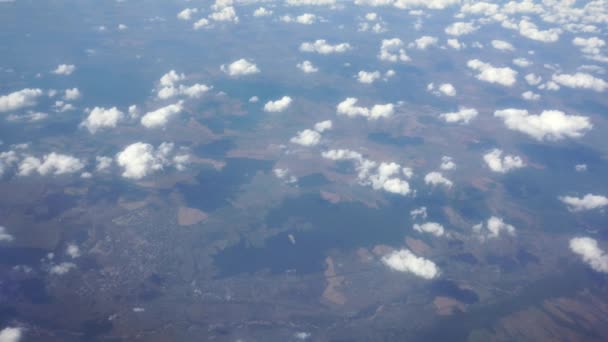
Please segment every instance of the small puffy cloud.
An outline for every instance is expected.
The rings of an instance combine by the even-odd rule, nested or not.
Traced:
[[[269,10],[264,7],[259,7],[253,12],[253,16],[256,17],[262,17],[269,16],[273,14],[273,10]]]
[[[371,108],[356,106],[358,99],[356,98],[348,98],[338,104],[337,109],[337,113],[340,115],[345,115],[351,117],[361,116],[365,117],[369,120],[376,120],[380,118],[388,118],[394,114],[394,105],[390,103],[386,104],[376,104]]]
[[[439,172],[434,171],[429,173],[425,175],[424,180],[427,185],[437,186],[438,185],[443,185],[447,187],[447,188],[451,188],[453,184],[453,182],[445,177]]]
[[[6,112],[10,111],[17,110],[27,107],[35,106],[39,97],[43,95],[43,90],[35,88],[37,89],[26,88],[6,95],[0,96],[0,112]]]
[[[23,333],[23,329],[18,327],[8,327],[1,330],[0,331],[0,342],[19,342],[22,338]]]
[[[486,223],[482,222],[472,227],[474,233],[479,239],[483,241],[489,239],[493,239],[497,238],[504,233],[505,234],[513,236],[515,235],[516,231],[515,227],[511,225],[504,222],[503,219],[495,216],[493,216],[488,219]]]
[[[412,43],[410,47],[414,47],[420,50],[425,50],[429,47],[432,46],[437,45],[438,41],[439,40],[435,37],[429,36],[423,36],[417,39],[416,39],[414,43]]]
[[[283,96],[281,99],[273,101],[268,101],[264,106],[264,111],[267,112],[282,112],[286,110],[290,105],[292,101],[291,97],[287,96]]]
[[[494,149],[483,156],[485,162],[491,171],[501,173],[506,173],[512,170],[523,168],[525,164],[522,159],[518,156],[512,155],[506,155],[502,158],[503,151],[499,149]]]
[[[292,6],[332,6],[336,4],[336,0],[286,0],[287,5]]]
[[[542,77],[532,73],[528,74],[525,77],[526,82],[530,85],[535,86],[541,83],[542,81]]]
[[[193,24],[193,29],[198,30],[202,28],[209,27],[210,25],[210,21],[206,18],[201,18]]]
[[[0,242],[11,242],[15,239],[14,238],[11,234],[9,234],[4,226],[0,226]],[[0,341],[1,342],[1,339]]]
[[[221,66],[221,70],[231,76],[241,76],[255,74],[261,72],[256,65],[250,62],[246,59],[240,59],[236,61],[228,65],[229,66],[223,65]]]
[[[476,76],[476,78],[484,82],[493,83],[509,87],[513,86],[516,82],[517,71],[514,70],[508,67],[495,67],[488,63],[485,63],[477,59],[467,61],[467,65],[469,68],[479,72]]]
[[[575,170],[578,172],[583,172],[587,171],[587,165],[585,164],[579,164],[575,165]]]
[[[608,206],[608,197],[597,195],[591,194],[587,194],[581,198],[570,196],[565,196],[559,197],[560,201],[561,201],[567,205],[569,210],[576,212],[598,209]]]
[[[197,13],[198,13],[198,9],[194,8],[186,8],[178,13],[177,16],[178,19],[187,21],[191,20],[193,15]]]
[[[512,44],[511,44],[508,42],[500,40],[492,40],[491,43],[493,48],[503,51],[514,51],[515,49]]]
[[[425,222],[427,223],[419,224],[415,224],[413,225],[413,229],[421,233],[428,233],[433,235],[437,237],[441,237],[445,234],[445,230],[443,226],[441,224],[434,222]]]
[[[442,94],[449,96],[455,96],[456,94],[456,90],[452,84],[448,83],[444,83],[440,85],[438,89]]]
[[[452,170],[456,168],[456,164],[454,162],[452,157],[446,156],[442,156],[441,160],[442,160],[440,167],[441,170]]]
[[[317,20],[317,16],[311,13],[305,13],[294,18],[293,18],[287,15],[281,17],[281,21],[288,22],[293,22],[301,24],[309,25],[313,24]]]
[[[387,266],[395,271],[411,273],[419,277],[426,279],[432,279],[438,277],[440,272],[435,263],[425,258],[417,256],[407,249],[402,249],[391,253],[382,257],[382,262]]]
[[[522,98],[529,101],[535,101],[540,99],[540,95],[531,91],[527,91],[523,93],[522,94]]]
[[[174,70],[170,70],[170,71],[163,75],[160,79],[160,85],[163,87],[172,87],[177,83],[182,81],[185,79],[185,75],[182,73],[178,73]]]
[[[379,71],[368,72],[366,71],[359,71],[357,77],[358,82],[361,83],[366,84],[370,84],[377,80],[381,78],[381,75]]]
[[[14,151],[10,150],[12,151],[0,152],[0,177],[5,173],[7,169],[13,167],[19,160],[18,154]]]
[[[255,96],[253,96],[249,98],[248,102],[253,103],[257,103],[259,101],[259,97]]]
[[[276,168],[272,170],[274,174],[278,179],[285,181],[284,182],[288,184],[292,184],[297,182],[297,178],[295,176],[291,175],[290,174],[288,169]]]
[[[535,24],[523,18],[518,25],[519,33],[523,36],[533,40],[544,42],[554,42],[558,41],[562,30],[560,29],[539,30]]]
[[[96,156],[96,171],[100,172],[104,172],[108,170],[111,167],[113,160],[112,158],[104,156]]]
[[[332,121],[330,120],[324,120],[326,121],[317,122],[314,126],[314,130],[320,133],[324,132],[324,131],[332,129],[333,125]]]
[[[41,175],[59,175],[75,173],[83,169],[84,167],[84,163],[78,159],[72,156],[53,152],[46,155],[41,159],[29,155],[20,162],[18,174],[21,176],[27,176],[35,172],[39,173]]]
[[[236,23],[240,20],[239,19],[234,8],[235,7],[229,6],[223,8],[218,11],[211,13],[208,17],[209,19],[220,22],[232,22]]]
[[[470,22],[456,22],[452,24],[445,28],[445,32],[449,35],[456,36],[460,36],[469,34],[477,30],[479,28],[475,26],[474,25],[474,24]]]
[[[73,88],[69,89],[66,89],[65,92],[64,99],[67,101],[71,101],[78,100],[81,96],[81,94],[78,88]]]
[[[365,182],[370,184],[376,191],[381,189],[388,192],[405,196],[411,192],[411,190],[408,182],[399,178],[403,171],[403,168],[398,164],[393,162],[389,163],[383,162],[378,167],[375,173],[371,174]]]
[[[453,38],[447,40],[447,45],[452,48],[458,50],[462,49],[465,46],[457,39]]]
[[[531,66],[533,63],[527,59],[525,58],[516,58],[512,60],[513,64],[522,68],[525,68]]]
[[[346,149],[334,149],[323,152],[322,153],[322,157],[326,159],[335,160],[333,161],[344,160],[361,160],[363,159],[362,155],[358,152]]]
[[[390,39],[383,39],[381,43],[380,51],[378,55],[378,58],[383,61],[395,62],[399,61],[406,62],[411,60],[409,56],[407,55],[403,46],[403,42],[398,38],[394,38]]]
[[[66,254],[72,258],[74,259],[80,257],[80,250],[78,246],[72,243],[71,243],[67,245],[66,250]]]
[[[53,74],[60,75],[66,75],[64,76],[70,75],[74,72],[76,68],[75,65],[67,64],[59,64],[52,72]]]
[[[589,130],[593,127],[588,117],[575,115],[568,115],[563,112],[555,110],[545,110],[539,115],[530,115],[527,110],[517,109],[505,109],[495,111],[494,116],[502,118],[507,128],[524,133],[539,141],[546,140],[554,141],[566,138],[577,138],[581,137]]]
[[[608,88],[608,82],[604,81],[603,79],[597,78],[590,74],[578,72],[574,74],[556,74],[552,75],[552,80],[560,85],[565,86],[571,88],[576,88],[589,89],[593,90],[597,92],[602,92]]]
[[[309,129],[305,129],[305,130],[298,132],[296,136],[290,139],[291,142],[302,146],[315,146],[320,142],[321,138],[321,134],[314,130]]]
[[[140,121],[143,126],[147,128],[155,128],[162,127],[166,126],[170,119],[182,111],[182,102],[177,103],[168,105],[147,113],[142,117]]]
[[[112,128],[116,127],[118,123],[124,119],[124,113],[115,107],[110,108],[96,107],[89,112],[89,114],[87,117],[80,125],[86,128],[92,134],[94,134],[100,130],[108,128]]]
[[[307,52],[313,52],[321,54],[328,54],[343,53],[353,48],[347,43],[341,43],[333,45],[329,44],[325,39],[319,39],[313,42],[305,42],[300,45],[300,51]]]
[[[177,96],[186,96],[190,98],[199,98],[214,87],[203,84],[195,83],[197,84],[189,86],[180,85],[175,87],[174,86],[164,87],[159,90],[157,94],[158,98],[164,100]]]
[[[595,271],[604,273],[608,273],[608,256],[598,245],[597,240],[589,237],[575,237],[570,240],[569,245],[571,251],[580,256],[584,262],[588,264]]]
[[[62,275],[66,274],[71,270],[76,268],[77,267],[75,263],[69,262],[62,262],[62,263],[54,265],[49,269],[49,273],[55,275]]]
[[[305,73],[314,73],[318,71],[318,68],[313,65],[311,61],[306,60],[302,62],[297,64],[297,67],[302,71]]]
[[[467,124],[478,115],[478,111],[474,108],[460,107],[457,112],[452,112],[444,113],[440,114],[440,118],[449,123],[460,123]]]
[[[135,179],[140,179],[148,175],[161,170],[170,165],[174,165],[178,170],[183,169],[183,164],[189,160],[183,155],[178,155],[172,158],[171,157],[174,148],[174,144],[164,142],[155,149],[152,145],[141,142],[137,142],[128,146],[116,155],[116,161],[119,166],[123,168],[122,176],[126,178]]]
[[[410,215],[412,219],[416,219],[419,217],[423,219],[426,219],[427,217],[427,208],[423,206],[412,210],[410,211]]]

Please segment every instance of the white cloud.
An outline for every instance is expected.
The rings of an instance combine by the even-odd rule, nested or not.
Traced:
[[[172,158],[171,157],[174,147],[172,143],[165,142],[161,144],[155,149],[152,145],[140,142],[136,142],[128,146],[116,155],[116,161],[119,166],[123,168],[122,176],[126,178],[135,179],[140,179],[157,171],[163,170],[165,166],[173,165],[179,170],[183,169],[183,164],[189,160],[183,155],[178,155]]]
[[[53,152],[46,155],[41,159],[29,155],[20,162],[18,174],[21,176],[27,176],[37,171],[40,175],[46,175],[50,174],[55,175],[69,174],[77,172],[84,168],[84,163],[78,159],[72,156]]]
[[[67,101],[73,101],[79,99],[81,96],[81,94],[78,88],[74,88],[70,89],[66,89],[65,92],[64,99]]]
[[[192,15],[198,13],[198,9],[194,8],[186,8],[178,13],[177,16],[178,19],[188,21],[192,19]]]
[[[498,50],[505,51],[514,51],[515,49],[511,43],[501,40],[492,40],[491,43],[493,47],[494,48]]]
[[[51,274],[58,275],[63,275],[67,273],[71,270],[76,268],[76,264],[75,264],[71,262],[62,262],[62,263],[55,265],[52,266],[49,271]]]
[[[181,100],[180,102],[174,103],[150,112],[148,112],[142,117],[140,121],[143,126],[147,128],[155,128],[162,127],[166,126],[170,119],[182,111],[182,105]]]
[[[530,85],[534,86],[540,84],[542,81],[542,77],[539,76],[535,74],[531,73],[532,74],[527,74],[525,77],[526,82]]]
[[[518,156],[512,155],[506,155],[502,158],[503,151],[499,149],[494,149],[483,156],[483,158],[488,167],[494,172],[502,173],[506,173],[512,170],[523,168],[525,164],[522,159]]]
[[[366,71],[359,71],[357,77],[358,82],[365,84],[370,84],[377,80],[381,78],[381,75],[379,71],[368,72]]]
[[[426,207],[423,206],[412,210],[410,211],[410,215],[412,219],[417,219],[415,218],[421,217],[422,219],[426,219],[427,217],[427,211]]]
[[[460,107],[457,112],[452,112],[444,113],[440,114],[440,118],[449,123],[460,123],[467,124],[478,115],[478,111],[474,108]]]
[[[587,165],[585,164],[576,164],[575,166],[575,170],[578,172],[583,172],[587,171]]]
[[[5,112],[22,109],[22,108],[27,107],[35,106],[38,98],[43,95],[42,89],[35,89],[27,88],[0,97],[0,112]]]
[[[382,262],[393,270],[411,273],[419,277],[426,279],[432,279],[438,277],[440,272],[436,264],[429,260],[422,257],[417,256],[407,249],[402,249],[391,253],[382,257]]]
[[[313,24],[317,20],[317,16],[311,13],[305,13],[303,14],[298,16],[294,18],[287,15],[280,17],[281,21],[288,22],[293,22],[301,24],[309,25]]]
[[[439,86],[439,91],[445,95],[450,96],[455,96],[456,94],[456,90],[452,84],[448,83],[444,83]]]
[[[297,67],[305,73],[314,73],[318,71],[318,68],[313,65],[310,61],[306,60],[302,62],[297,64]]]
[[[249,98],[248,102],[253,103],[257,103],[259,101],[259,97],[255,96],[253,96]]]
[[[395,0],[391,3],[396,7],[401,9],[405,9],[421,7],[437,10],[445,9],[447,7],[461,3],[460,0]],[[385,0],[366,0],[372,2],[378,2],[382,3]]]
[[[163,75],[160,79],[160,85],[163,87],[171,87],[175,86],[175,84],[184,80],[185,79],[185,75],[183,73],[179,74],[174,70],[170,70],[170,71]]]
[[[467,3],[463,4],[460,10],[461,13],[477,15],[481,15],[490,16],[496,14],[500,7],[496,4],[485,2],[481,2]]]
[[[202,28],[208,27],[210,26],[210,22],[209,21],[207,18],[201,18],[193,24],[193,29],[198,30]]]
[[[314,130],[309,129],[305,129],[305,130],[298,132],[296,136],[290,139],[292,143],[304,146],[315,146],[320,142],[321,138],[321,134]]]
[[[235,7],[229,6],[223,8],[216,12],[211,13],[208,17],[210,19],[220,22],[232,22],[236,23],[240,20],[239,19],[234,8]]]
[[[596,55],[600,54],[602,48],[606,45],[605,41],[597,37],[584,38],[580,37],[577,37],[573,39],[572,43],[576,46],[580,47],[582,52],[586,54],[592,55]]]
[[[245,59],[240,59],[228,65],[227,67],[224,65],[221,66],[221,70],[231,76],[239,76],[255,74],[261,72],[256,65],[252,63]]]
[[[416,39],[414,43],[412,43],[410,47],[414,47],[420,50],[425,50],[429,47],[432,46],[437,45],[438,40],[436,37],[428,36],[423,36],[417,39]]]
[[[74,259],[80,257],[80,250],[78,246],[72,243],[71,243],[67,245],[66,250],[66,254],[72,258]]]
[[[527,91],[523,93],[522,94],[522,98],[529,101],[535,101],[540,99],[540,95],[531,91]]]
[[[1,176],[6,172],[7,168],[9,168],[15,165],[19,160],[19,158],[16,152],[11,150],[12,151],[0,152],[0,176]]]
[[[66,75],[64,76],[70,75],[74,72],[76,68],[75,65],[65,64],[61,64],[57,66],[58,67],[51,72],[57,75]]]
[[[437,237],[441,237],[445,234],[445,230],[443,226],[441,224],[434,222],[425,222],[427,223],[419,224],[415,224],[413,225],[413,229],[421,233],[428,233],[433,235]]]
[[[560,85],[565,86],[571,88],[576,88],[589,89],[593,90],[597,92],[602,92],[608,88],[608,83],[602,79],[594,77],[592,74],[578,72],[574,74],[556,74],[552,75],[552,80]]]
[[[269,10],[264,7],[259,7],[253,12],[253,16],[256,17],[262,17],[269,16],[273,14],[273,10]]]
[[[563,112],[555,110],[545,110],[539,115],[530,115],[527,110],[515,109],[496,110],[494,116],[502,118],[507,128],[524,133],[540,141],[545,140],[553,141],[568,138],[578,138],[582,136],[593,127],[588,117],[575,115],[568,115]]]
[[[12,242],[14,239],[14,237],[5,230],[7,229],[3,226],[0,226],[0,242]],[[1,339],[0,341],[1,342]]]
[[[384,61],[395,62],[399,61],[406,62],[411,60],[409,56],[407,55],[403,46],[403,42],[398,38],[391,39],[383,39],[381,43],[380,51],[378,55],[379,59]]]
[[[273,101],[268,101],[264,106],[264,111],[267,112],[282,112],[286,110],[290,105],[292,101],[291,97],[287,96],[283,96],[281,99]]]
[[[2,329],[0,332],[0,342],[18,342],[22,339],[23,332],[22,328],[16,327],[9,327]]]
[[[159,99],[163,99],[164,100],[180,95],[186,96],[190,98],[199,98],[214,87],[203,84],[195,83],[197,84],[189,86],[180,85],[176,87],[172,86],[164,87],[159,90],[157,95]]]
[[[321,54],[326,54],[343,53],[353,48],[347,43],[341,43],[333,45],[329,44],[325,39],[319,39],[313,42],[305,42],[300,45],[300,51],[307,52],[315,52]]]
[[[575,237],[570,240],[569,245],[570,249],[576,254],[580,256],[583,260],[586,263],[595,271],[604,273],[608,273],[608,256],[598,245],[597,240],[589,237]]]
[[[465,46],[457,39],[448,39],[447,42],[448,46],[449,46],[454,49],[459,50],[463,48]]]
[[[498,84],[509,87],[514,85],[516,82],[517,71],[514,70],[508,67],[495,67],[488,63],[485,63],[479,60],[476,59],[467,61],[467,65],[469,68],[479,72],[476,76],[477,79],[490,83]]]
[[[101,107],[95,107],[90,111],[88,116],[80,125],[88,129],[91,134],[95,134],[97,131],[108,128],[112,128],[116,127],[118,123],[124,119],[124,113],[115,107],[109,108],[108,109]]]
[[[339,160],[361,160],[363,159],[362,155],[358,152],[346,149],[333,149],[323,152],[322,153],[322,157],[328,159],[336,161]]]
[[[538,29],[535,24],[523,18],[519,23],[518,28],[521,35],[530,39],[539,41],[544,42],[554,42],[558,41],[561,33],[561,29],[555,29],[555,28],[543,31]]]
[[[456,22],[452,24],[445,28],[445,32],[449,35],[456,36],[460,36],[469,34],[477,30],[479,28],[475,26],[474,25],[474,24],[470,22]]]
[[[513,64],[522,68],[525,68],[531,66],[533,63],[527,59],[525,58],[516,58],[512,60]]]
[[[569,196],[565,196],[559,197],[560,201],[566,204],[570,210],[575,212],[582,211],[592,210],[602,208],[608,206],[608,197],[597,195],[591,194],[587,194],[581,198]]]
[[[314,126],[314,130],[315,130],[320,133],[321,133],[327,130],[331,130],[333,126],[333,124],[331,120],[324,120],[326,121],[317,122]]]
[[[484,221],[472,227],[474,234],[476,234],[480,240],[484,241],[482,240],[497,238],[504,233],[513,236],[515,235],[516,231],[515,227],[511,225],[504,222],[503,219],[495,216],[491,216],[487,221],[484,226]]]
[[[109,157],[103,156],[96,156],[96,163],[97,163],[96,167],[96,171],[101,172],[107,171],[111,166],[113,161],[113,159]]]
[[[332,6],[336,4],[336,0],[286,0],[286,3],[290,6]]]
[[[273,171],[274,175],[279,179],[283,180],[284,182],[288,184],[292,184],[297,182],[297,178],[295,176],[291,175],[290,174],[288,169],[275,168]]]
[[[345,115],[351,117],[361,116],[365,117],[369,120],[375,120],[381,118],[388,118],[394,114],[394,105],[390,103],[386,104],[376,104],[370,110],[369,108],[356,106],[358,99],[356,98],[348,98],[338,104],[337,109],[337,113],[340,115]]]
[[[437,186],[438,185],[443,185],[447,187],[447,188],[451,188],[453,184],[454,183],[445,177],[439,172],[434,171],[429,173],[425,175],[424,180],[427,185]]]
[[[456,164],[453,162],[453,158],[448,156],[442,156],[441,160],[442,160],[440,167],[441,170],[452,170],[456,168]]]

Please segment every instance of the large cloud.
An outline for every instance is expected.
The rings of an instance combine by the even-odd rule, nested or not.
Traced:
[[[259,68],[254,64],[246,59],[240,59],[235,61],[227,66],[222,64],[221,70],[231,76],[239,76],[255,74],[260,72]]]
[[[494,149],[483,156],[483,158],[488,167],[494,172],[502,173],[506,173],[512,170],[524,167],[525,163],[523,161],[519,156],[509,155],[502,156],[503,151],[499,149]]]
[[[108,109],[101,107],[94,107],[90,112],[88,116],[80,125],[87,128],[90,133],[93,134],[102,129],[108,128],[112,128],[116,127],[118,123],[124,119],[124,113],[115,107],[109,108]]]
[[[440,114],[440,118],[449,123],[460,123],[467,124],[478,115],[478,111],[474,108],[460,107],[459,111]]]
[[[394,113],[394,105],[390,103],[386,104],[376,104],[371,108],[356,106],[358,99],[356,98],[347,98],[337,105],[337,113],[340,115],[345,115],[351,117],[361,116],[365,117],[369,120],[376,120],[380,118],[386,118],[391,117]]]
[[[286,110],[290,105],[292,101],[291,97],[287,96],[283,96],[281,99],[274,101],[268,101],[264,106],[264,111],[269,112],[282,112]]]
[[[563,112],[555,110],[545,110],[539,115],[530,115],[527,110],[517,109],[505,109],[495,111],[494,115],[503,119],[505,124],[509,129],[519,131],[528,135],[540,141],[545,140],[560,140],[566,138],[578,138],[582,136],[593,127],[588,117],[575,115],[568,115]]]
[[[608,82],[604,81],[603,79],[597,78],[589,74],[579,72],[574,74],[556,74],[552,75],[552,80],[560,85],[565,86],[571,88],[576,88],[589,89],[593,90],[597,92],[602,92],[608,88]]]
[[[307,52],[315,52],[321,54],[325,54],[344,53],[352,48],[349,43],[341,43],[333,45],[329,44],[325,39],[319,39],[313,42],[305,42],[300,45],[300,51]]]
[[[589,237],[575,237],[570,240],[569,245],[570,249],[576,254],[580,256],[583,260],[586,263],[595,271],[604,273],[608,273],[608,256],[598,245],[597,240]]]
[[[44,94],[41,89],[35,89],[27,88],[0,97],[0,112],[6,112],[15,110],[36,105],[37,99]]]
[[[155,149],[152,145],[141,142],[137,142],[128,146],[116,155],[116,161],[119,166],[123,168],[122,176],[126,178],[135,179],[140,179],[146,176],[163,169],[167,166],[173,165],[179,170],[184,168],[183,164],[188,161],[187,155],[176,155],[172,157],[174,144],[165,142],[161,144]]]
[[[568,206],[569,210],[574,211],[583,211],[596,209],[601,208],[608,206],[608,197],[597,195],[591,194],[587,194],[581,198],[569,196],[563,196],[558,198]]]
[[[84,163],[78,159],[72,156],[53,152],[46,155],[41,159],[29,155],[20,162],[18,174],[21,176],[27,176],[35,172],[39,173],[41,175],[58,175],[69,174],[77,172],[84,168]]]
[[[391,253],[382,257],[382,262],[393,270],[411,273],[419,277],[426,279],[432,279],[438,277],[440,272],[436,264],[429,260],[422,257],[417,256],[407,249],[402,249]]]
[[[488,219],[486,223],[482,222],[472,227],[474,233],[482,240],[493,239],[497,238],[504,233],[505,234],[513,236],[515,235],[516,231],[515,227],[511,225],[504,222],[503,219],[495,216],[493,216]]]
[[[477,59],[467,61],[467,65],[469,68],[479,72],[476,76],[476,78],[482,81],[498,84],[509,87],[512,86],[516,83],[517,71],[514,70],[508,67],[495,67],[488,63],[483,62]]]
[[[182,102],[177,102],[179,103],[172,104],[147,113],[142,117],[140,121],[143,126],[147,128],[151,128],[164,127],[172,117],[178,114],[182,111]]]

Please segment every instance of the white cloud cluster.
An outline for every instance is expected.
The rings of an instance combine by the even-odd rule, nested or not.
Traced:
[[[269,10],[264,7],[259,7],[253,12],[253,16],[256,17],[263,17],[270,16],[273,14],[273,10]]]
[[[539,115],[531,115],[527,110],[517,109],[496,110],[494,114],[497,118],[502,118],[507,128],[524,133],[539,141],[546,140],[554,141],[566,138],[578,138],[582,136],[593,127],[588,117],[575,115],[568,115],[563,112],[555,110],[545,110]]]
[[[322,133],[333,128],[333,124],[331,120],[324,120],[326,121],[317,122],[312,130],[311,129],[307,129],[298,132],[296,136],[290,139],[290,142],[303,146],[315,146],[320,142],[322,137],[321,134]]]
[[[227,74],[234,77],[255,74],[260,72],[260,70],[255,64],[251,62],[246,59],[240,59],[235,61],[227,66],[225,65],[221,65],[220,69]]]
[[[171,70],[160,78],[160,88],[157,93],[157,98],[164,100],[177,96],[186,96],[192,98],[199,98],[214,87],[198,83],[188,86],[177,84],[185,79],[185,74],[178,74],[175,70]]]
[[[149,144],[141,142],[136,142],[126,147],[116,155],[116,161],[119,166],[123,168],[122,176],[126,178],[135,179],[140,179],[155,172],[162,170],[166,167],[173,165],[176,169],[180,170],[184,169],[185,165],[188,161],[188,156],[184,154],[173,154],[175,144],[164,142],[156,148]]]
[[[589,89],[593,90],[597,92],[602,92],[608,88],[608,82],[604,81],[603,79],[597,78],[592,75],[587,73],[578,72],[574,74],[556,74],[552,75],[552,80],[560,85],[565,86],[571,88],[576,88]]]
[[[434,171],[425,175],[424,180],[427,185],[435,186],[440,185],[442,185],[448,188],[450,188],[453,186],[453,182],[445,177],[439,172]]]
[[[562,30],[558,28],[554,28],[546,30],[539,30],[537,26],[533,23],[526,19],[522,19],[517,26],[520,34],[521,35],[530,39],[543,42],[554,42],[558,41]]]
[[[15,239],[14,238],[11,234],[9,234],[4,226],[0,226],[0,242],[11,242]],[[0,341],[1,342],[1,339]]]
[[[51,72],[54,74],[59,75],[63,75],[65,76],[70,75],[74,72],[76,68],[75,65],[67,64],[60,64]]]
[[[285,168],[286,169],[278,168],[274,168],[273,171],[274,175],[279,179],[284,181],[287,184],[292,184],[297,183],[297,177],[294,176],[290,174],[289,170]]]
[[[119,110],[115,107],[109,108],[98,107],[94,107],[89,113],[87,117],[80,125],[86,128],[91,134],[95,134],[100,130],[108,128],[115,128],[119,122],[123,120],[125,116],[123,112]]]
[[[518,58],[516,58],[512,60],[513,64],[522,68],[525,68],[531,66],[533,63],[527,59],[522,57]]]
[[[608,206],[608,197],[597,195],[591,194],[587,194],[581,198],[570,196],[563,196],[558,198],[568,206],[569,210],[576,212],[598,209],[603,208]]]
[[[43,95],[43,91],[40,89],[25,88],[25,89],[20,90],[6,95],[0,96],[0,112],[6,112],[10,111],[17,110],[27,107],[35,106],[39,97]]]
[[[441,160],[440,169],[442,170],[446,170],[446,171],[455,169],[456,168],[456,164],[454,162],[452,157],[446,156],[442,156]]]
[[[292,98],[288,96],[283,96],[282,98],[274,101],[268,101],[264,106],[264,111],[267,112],[282,112],[286,110],[290,105],[292,101]]]
[[[311,61],[306,60],[302,62],[297,64],[297,67],[302,71],[305,73],[314,73],[318,71],[318,68],[313,65]]]
[[[35,172],[41,175],[56,175],[71,174],[79,171],[84,168],[84,163],[80,160],[72,156],[53,152],[52,153],[45,155],[42,159],[31,156],[27,156],[20,162],[18,174],[21,176],[28,176]]]
[[[435,222],[427,222],[425,223],[419,224],[415,224],[413,225],[413,229],[421,233],[428,233],[433,235],[437,237],[440,237],[445,235],[445,231],[444,227],[440,224]]]
[[[432,46],[436,46],[438,42],[438,38],[431,36],[422,36],[414,41],[414,43],[410,44],[410,47],[414,47],[417,49],[421,50],[425,50],[429,47]]]
[[[358,82],[361,83],[366,84],[370,84],[379,79],[382,77],[380,72],[378,71],[374,71],[370,72],[361,70],[363,71],[358,71],[357,78]]]
[[[457,92],[455,88],[452,84],[448,83],[443,83],[439,85],[440,86],[436,88],[434,83],[429,83],[427,86],[427,90],[438,96],[443,95],[450,96],[454,96],[458,93]]]
[[[454,112],[442,113],[439,117],[448,123],[460,123],[467,124],[478,115],[478,111],[474,108],[460,107],[458,111]]]
[[[535,101],[540,99],[540,95],[531,91],[527,91],[523,93],[522,94],[522,98],[529,101]]]
[[[387,266],[395,271],[411,273],[419,277],[426,279],[432,279],[438,277],[440,273],[438,268],[434,262],[425,258],[417,256],[407,249],[400,249],[382,257],[382,262]]]
[[[597,37],[584,38],[580,37],[576,37],[572,41],[574,45],[579,47],[583,53],[585,57],[594,60],[602,62],[608,62],[608,56],[602,54],[602,50],[606,45],[605,41]]]
[[[57,275],[62,275],[66,274],[71,270],[76,268],[77,267],[75,263],[69,262],[63,262],[58,264],[57,264],[50,267],[49,272],[50,274]]]
[[[522,168],[526,165],[521,158],[521,157],[513,155],[506,155],[502,158],[503,151],[499,149],[493,149],[493,150],[484,155],[483,158],[485,162],[491,171],[501,173],[506,173],[512,170]]]
[[[193,15],[199,12],[197,8],[186,8],[178,13],[177,16],[178,19],[187,21],[191,20]]]
[[[516,83],[516,79],[518,72],[508,67],[495,67],[488,63],[485,63],[477,59],[467,61],[467,65],[469,68],[479,72],[476,76],[476,78],[482,81],[488,82],[510,87]]]
[[[479,27],[476,27],[473,23],[469,22],[456,22],[452,24],[445,28],[445,33],[449,35],[456,36],[460,36],[469,34],[479,29]]]
[[[398,38],[394,38],[390,39],[383,39],[381,43],[380,51],[378,55],[378,58],[383,61],[395,62],[399,61],[406,62],[411,60],[403,47],[403,42]]]
[[[515,227],[511,225],[504,222],[503,219],[495,216],[493,216],[488,219],[486,223],[482,222],[472,227],[474,234],[481,240],[493,239],[497,238],[504,233],[505,234],[513,236],[515,235],[516,231]]]
[[[580,256],[583,260],[586,263],[595,271],[604,273],[608,273],[608,256],[598,245],[597,240],[589,237],[575,237],[570,240],[569,245],[571,251]]]
[[[183,109],[181,101],[176,103],[168,105],[147,113],[140,119],[142,125],[147,128],[155,128],[162,127],[166,126],[170,119],[180,113]]]
[[[328,54],[343,53],[347,51],[353,49],[349,43],[341,43],[333,45],[329,44],[325,39],[319,39],[313,42],[305,42],[300,45],[300,51],[307,52],[313,52],[321,54]]]
[[[239,19],[233,6],[228,6],[220,9],[215,12],[213,12],[207,17],[210,19],[219,22],[231,22],[238,23]]]
[[[318,20],[317,16],[311,13],[304,13],[304,14],[294,17],[287,15],[281,17],[280,20],[284,22],[291,23],[291,22],[296,23],[307,25],[310,25],[314,23]]]
[[[353,117],[360,116],[367,118],[369,120],[376,120],[380,118],[386,118],[391,117],[394,113],[394,106],[392,103],[382,104],[376,104],[371,108],[356,106],[358,99],[350,97],[338,104],[337,109],[337,114],[341,115],[345,115],[349,117]]]

